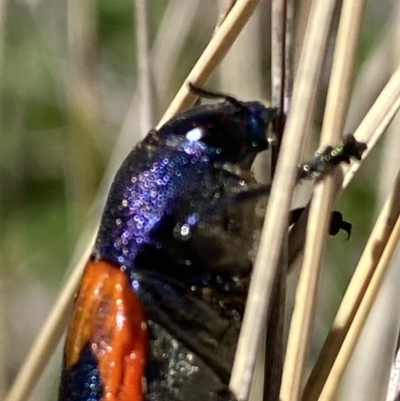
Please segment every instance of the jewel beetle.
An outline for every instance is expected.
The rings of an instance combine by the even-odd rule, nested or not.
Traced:
[[[227,95],[192,87],[201,97],[224,98],[222,102],[194,107],[174,117],[158,130],[152,130],[130,153],[117,173],[109,193],[92,256],[87,263],[75,302],[74,309],[65,344],[59,401],[183,401],[232,400],[227,389],[247,294],[253,255],[263,218],[255,212],[263,196],[268,194],[269,187],[257,185],[250,169],[257,154],[268,148],[266,132],[276,115],[276,109],[266,107],[260,102],[243,102]],[[361,157],[362,146],[351,148],[346,145],[340,148],[329,149],[299,170],[299,178],[314,176],[338,162]]]

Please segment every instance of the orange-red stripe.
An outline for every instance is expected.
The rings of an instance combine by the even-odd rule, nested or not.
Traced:
[[[147,323],[142,306],[138,298],[130,286],[126,276],[119,268],[106,261],[89,261],[85,269],[80,290],[77,296],[72,319],[65,347],[65,362],[67,370],[76,364],[84,347],[89,345],[93,353],[98,358],[100,376],[104,387],[104,395],[101,401],[142,401],[144,397],[146,358],[148,343]]]

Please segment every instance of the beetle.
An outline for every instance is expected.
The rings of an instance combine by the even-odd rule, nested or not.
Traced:
[[[258,185],[250,170],[256,155],[268,148],[266,132],[277,113],[276,109],[266,107],[260,102],[242,102],[230,96],[193,87],[192,90],[204,97],[223,98],[222,102],[194,107],[174,117],[158,130],[152,130],[130,153],[116,175],[105,206],[94,250],[87,264],[77,296],[65,346],[59,401],[138,401],[229,400],[228,383],[244,310],[253,258],[263,218],[254,211],[269,191],[269,186]],[[299,178],[312,177],[342,161],[349,162],[350,157],[360,158],[364,147],[349,136],[343,147],[328,148],[299,170]]]

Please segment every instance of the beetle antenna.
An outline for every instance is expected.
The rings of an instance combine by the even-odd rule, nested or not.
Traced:
[[[190,91],[204,98],[217,99],[221,98],[234,105],[241,108],[247,108],[239,100],[227,94],[217,91],[207,89],[197,86],[192,83],[189,82],[189,85]]]

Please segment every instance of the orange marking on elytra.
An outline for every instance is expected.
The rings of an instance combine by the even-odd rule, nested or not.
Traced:
[[[104,390],[102,401],[142,401],[144,397],[143,380],[145,373],[148,338],[146,318],[140,301],[130,286],[125,273],[117,267],[106,261],[89,261],[85,269],[81,286],[76,299],[73,315],[65,347],[65,367],[69,369],[78,362],[81,353],[85,346],[89,345],[91,350],[98,360],[100,376]]]

